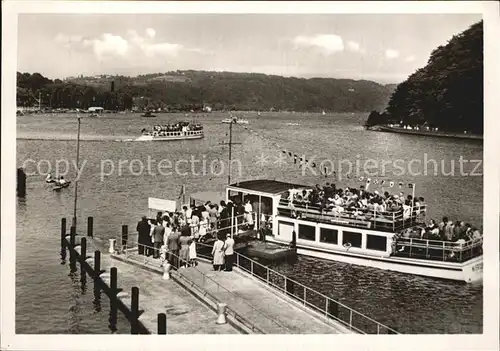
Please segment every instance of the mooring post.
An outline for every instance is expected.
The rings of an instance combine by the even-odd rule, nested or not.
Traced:
[[[71,248],[74,248],[75,246],[76,232],[76,228],[75,226],[71,226],[70,231],[70,240]]]
[[[117,269],[116,267],[112,267],[110,271],[110,287],[111,291],[110,298],[110,321],[112,326],[116,326],[117,316],[117,302],[116,304],[117,296]]]
[[[93,237],[93,217],[89,216],[87,220],[87,236],[92,237]]]
[[[66,228],[66,218],[62,218],[61,221],[61,248],[64,249],[65,247]]]
[[[128,240],[128,226],[126,225],[122,225],[122,234],[121,239],[122,243],[122,250],[120,251],[124,252],[126,248]]]
[[[131,302],[131,311],[132,315],[131,328],[131,334],[135,335],[139,333],[138,327],[139,309],[139,288],[137,287],[132,287]]]
[[[76,227],[72,226],[71,225],[70,232],[70,249],[69,247],[70,253],[70,261],[73,262],[75,261],[75,256],[74,251],[75,245]]]
[[[86,257],[86,251],[87,247],[86,243],[86,239],[84,236],[81,240],[80,249],[81,247],[80,254],[80,262],[82,273],[84,272],[83,265],[85,263]]]
[[[158,315],[158,319],[157,324],[158,322],[158,327],[157,334],[160,335],[166,335],[167,333],[167,321],[166,314],[164,313],[159,313]]]
[[[100,268],[101,270],[100,264],[101,258],[101,254],[99,250],[95,250],[97,251],[94,251],[94,275],[95,273],[94,279],[98,279],[99,278]]]
[[[20,197],[25,197],[26,193],[26,174],[23,169],[24,168],[17,168],[17,196]]]

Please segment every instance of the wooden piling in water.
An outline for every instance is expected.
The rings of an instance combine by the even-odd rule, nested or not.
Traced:
[[[111,326],[116,326],[117,318],[117,295],[118,291],[117,290],[117,268],[113,266],[110,270],[110,296],[109,294],[110,302],[110,320]]]
[[[139,332],[138,326],[139,310],[139,288],[137,287],[132,287],[131,302],[131,322],[130,320],[131,327],[131,334],[135,335],[140,333]]]
[[[76,227],[72,226],[71,225],[70,232],[70,261],[73,263],[75,260],[75,251],[74,253],[76,234]]]
[[[89,237],[93,237],[93,217],[89,216],[87,220],[87,236]]]
[[[22,168],[18,168],[17,171],[17,196],[20,197],[25,197],[26,193],[26,174]]]
[[[159,313],[158,316],[158,321],[157,319],[158,327],[157,334],[160,335],[166,335],[167,333],[167,323],[166,314],[164,313]]]
[[[66,218],[62,218],[61,221],[61,247],[62,249],[65,248],[65,244],[66,230]]]
[[[126,225],[122,225],[121,245],[122,247],[121,251],[123,252],[125,249],[127,245],[128,239],[128,226]]]
[[[94,279],[98,279],[101,269],[101,254],[99,250],[95,250],[97,251],[94,251]]]
[[[86,239],[84,236],[81,240],[80,249],[81,247],[80,254],[80,264],[82,281],[85,276],[85,274],[86,274],[84,265],[86,258],[86,254],[87,246]]]

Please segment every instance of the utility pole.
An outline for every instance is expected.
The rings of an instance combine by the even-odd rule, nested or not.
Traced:
[[[75,179],[74,201],[73,221],[73,225],[76,230],[77,220],[76,212],[77,206],[77,196],[78,182],[79,162],[79,151],[80,133],[81,117],[77,117],[78,122],[77,143],[76,163],[77,167],[77,175]]]
[[[236,124],[236,119],[235,117],[231,117],[231,121],[229,124],[229,142],[227,143],[222,143],[222,145],[228,145],[228,150],[229,148],[228,155],[228,163],[229,161],[228,168],[228,185],[232,184],[231,183],[231,173],[232,153],[232,145],[238,145],[242,143],[234,143],[232,140],[232,127],[235,122]]]
[[[39,110],[41,110],[41,95],[42,95],[40,91],[39,93],[39,97],[38,101],[39,105]]]

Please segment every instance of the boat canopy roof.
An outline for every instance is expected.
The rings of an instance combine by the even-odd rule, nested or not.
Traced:
[[[295,184],[278,181],[272,180],[252,180],[250,181],[246,181],[233,184],[228,187],[232,190],[251,191],[257,191],[262,193],[266,193],[276,195],[283,193],[292,189],[296,189],[309,188],[308,186],[304,185]]]

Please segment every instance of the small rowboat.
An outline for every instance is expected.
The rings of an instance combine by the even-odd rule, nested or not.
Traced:
[[[57,184],[53,189],[54,191],[58,191],[64,188],[67,188],[70,184],[72,182],[68,181],[67,182],[63,184],[55,183]]]

